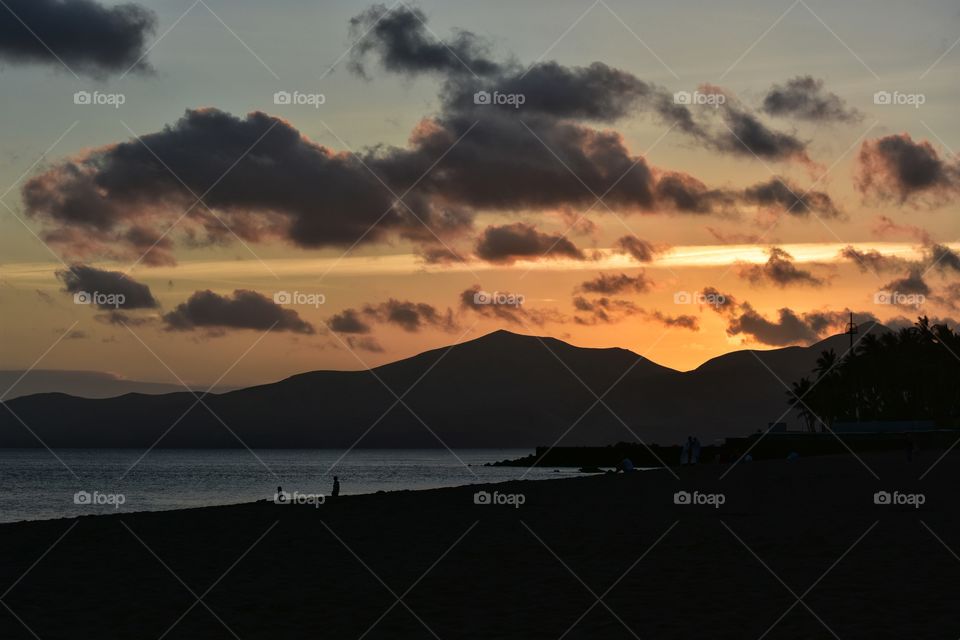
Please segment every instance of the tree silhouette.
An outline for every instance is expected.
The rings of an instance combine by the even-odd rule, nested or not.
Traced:
[[[960,334],[943,324],[931,324],[927,317],[920,317],[913,327],[864,336],[852,351],[840,358],[833,350],[824,351],[817,360],[812,381],[807,376],[792,384],[788,404],[797,409],[808,428],[812,430],[815,422],[822,421],[822,425],[831,426],[835,421],[880,420],[932,420],[939,426],[957,426],[960,419]]]

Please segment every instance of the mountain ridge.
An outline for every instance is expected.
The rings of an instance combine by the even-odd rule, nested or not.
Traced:
[[[785,385],[809,373],[823,348],[845,351],[847,336],[838,334],[808,347],[736,351],[713,358],[696,369],[683,372],[660,365],[626,348],[581,348],[560,340],[500,330],[473,340],[431,350],[368,370],[303,372],[276,382],[196,398],[188,391],[160,395],[128,394],[102,400],[55,394],[22,397],[7,401],[9,411],[0,413],[0,447],[41,446],[37,437],[52,447],[146,447],[240,447],[341,448],[355,445],[369,447],[528,447],[558,443],[568,445],[597,445],[638,439],[670,445],[695,432],[704,440],[753,432],[787,413]]]

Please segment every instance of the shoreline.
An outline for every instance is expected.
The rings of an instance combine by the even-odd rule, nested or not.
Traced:
[[[831,637],[824,624],[841,638],[937,638],[958,625],[950,593],[960,574],[960,565],[948,549],[960,547],[960,519],[953,490],[960,480],[960,454],[922,450],[911,462],[898,453],[759,461],[733,467],[710,464],[672,468],[662,473],[600,474],[344,496],[320,505],[278,505],[265,501],[224,506],[0,524],[0,582],[13,586],[3,601],[44,640],[81,637],[159,638],[174,625],[170,638],[229,637],[224,625],[244,640],[323,634],[328,637],[415,638],[430,636],[424,624],[440,638],[602,638],[639,637],[702,638],[706,629],[719,638],[760,637],[773,626],[772,638]],[[13,617],[0,615],[0,636],[13,640],[32,637]],[[812,617],[791,594],[812,590],[802,602],[817,614]],[[46,615],[54,602],[58,616]]]

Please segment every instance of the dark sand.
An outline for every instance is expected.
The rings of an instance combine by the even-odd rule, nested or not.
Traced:
[[[908,464],[903,453],[864,455],[879,481],[852,455],[743,464],[718,481],[727,467],[715,465],[678,469],[679,481],[666,471],[496,485],[487,489],[526,495],[522,508],[473,504],[474,487],[339,498],[318,508],[261,504],[0,525],[0,619],[0,638],[187,638],[546,638],[898,638],[957,638],[960,634],[960,560],[936,538],[960,552],[960,467],[953,453],[921,481],[916,480],[941,453],[928,452]],[[674,505],[674,491],[724,492],[726,503],[721,507]],[[924,492],[923,507],[873,505],[874,491]]]

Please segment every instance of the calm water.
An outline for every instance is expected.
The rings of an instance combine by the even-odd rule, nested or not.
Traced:
[[[175,450],[155,449],[144,456],[143,450],[93,449],[55,450],[64,465],[46,449],[0,449],[0,522],[68,517],[85,514],[160,510],[241,503],[270,498],[279,484],[288,492],[329,494],[333,475],[339,476],[342,495],[370,493],[382,490],[422,489],[518,479],[528,470],[521,468],[482,467],[484,463],[529,455],[531,450],[465,450],[454,453],[444,450],[354,450],[345,455],[343,451],[327,450]],[[526,478],[530,479],[559,476],[550,469],[532,469]],[[84,491],[91,495],[91,502],[99,500],[104,504],[75,504],[74,494]],[[573,470],[561,470],[560,474],[571,474]]]

